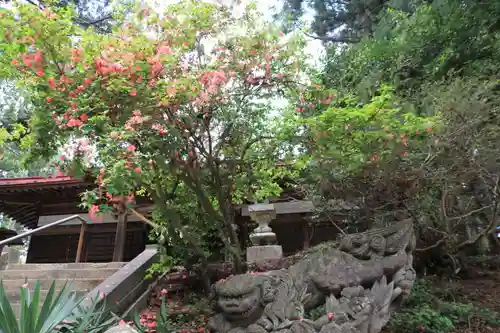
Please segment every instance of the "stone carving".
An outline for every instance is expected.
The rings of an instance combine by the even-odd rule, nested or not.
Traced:
[[[360,259],[369,259],[374,257],[395,254],[402,250],[407,249],[411,252],[415,245],[415,237],[413,231],[413,225],[410,220],[404,220],[383,229],[375,229],[365,232],[346,236],[341,242],[339,249],[349,253]]]
[[[347,236],[337,249],[333,247],[310,252],[295,264],[286,269],[270,271],[263,273],[250,273],[233,276],[224,281],[219,281],[213,286],[217,307],[217,314],[210,319],[209,326],[213,332],[227,333],[378,333],[387,323],[392,312],[411,291],[416,277],[412,265],[412,252],[415,242],[411,220],[404,220],[387,228],[370,230],[366,232]],[[315,320],[307,319],[305,312],[323,305],[325,309],[324,315]]]

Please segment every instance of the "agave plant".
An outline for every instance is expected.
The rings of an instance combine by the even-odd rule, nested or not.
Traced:
[[[97,296],[88,303],[90,304],[86,307],[79,303],[69,317],[64,320],[60,331],[67,331],[73,333],[99,333],[104,332],[109,328],[115,325],[119,318],[114,315],[106,306],[104,302],[99,302],[103,299],[99,296]]]
[[[42,304],[40,294],[40,281],[37,282],[32,296],[29,290],[25,285],[20,290],[20,304],[19,321],[16,317],[7,297],[2,281],[0,281],[0,329],[5,333],[49,333],[54,332],[59,325],[73,312],[78,305],[80,301],[72,291],[71,285],[65,284],[57,295],[54,282],[53,282]]]
[[[6,296],[2,281],[0,281],[0,333],[52,333],[58,331],[62,332],[81,333],[95,333],[104,332],[108,328],[115,324],[116,320],[113,317],[111,312],[106,310],[104,302],[100,302],[100,298],[93,299],[85,308],[81,303],[84,298],[76,296],[71,285],[66,283],[56,295],[55,282],[53,282],[44,301],[41,303],[40,294],[40,285],[39,281],[36,283],[33,295],[31,295],[29,289],[23,286],[20,293],[20,311],[18,320]]]

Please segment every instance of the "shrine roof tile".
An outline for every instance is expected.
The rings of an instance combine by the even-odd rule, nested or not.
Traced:
[[[88,183],[84,180],[79,178],[74,178],[70,176],[62,176],[48,177],[32,176],[34,177],[14,178],[0,178],[0,189],[11,188],[24,188],[37,187],[46,185],[55,186],[61,186],[77,184],[81,184]]]

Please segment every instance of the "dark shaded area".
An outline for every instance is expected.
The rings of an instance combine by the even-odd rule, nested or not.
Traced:
[[[302,15],[306,12],[312,11],[314,15],[314,20],[311,27],[314,33],[314,37],[319,39],[327,43],[358,43],[363,37],[372,36],[378,23],[379,23],[383,14],[390,9],[400,10],[411,14],[419,4],[431,1],[425,0],[285,0],[283,7],[283,13],[289,20],[289,28],[298,22]]]

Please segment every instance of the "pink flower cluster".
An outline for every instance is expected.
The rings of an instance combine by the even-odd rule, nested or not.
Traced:
[[[227,83],[228,79],[223,71],[216,71],[214,72],[206,72],[203,76],[200,81],[204,86],[209,93],[214,94],[218,92],[219,87],[226,83]]]
[[[135,126],[140,125],[144,122],[144,117],[142,117],[141,112],[137,110],[133,112],[133,116],[126,121],[125,125],[125,129],[129,131],[133,131],[135,130]]]

